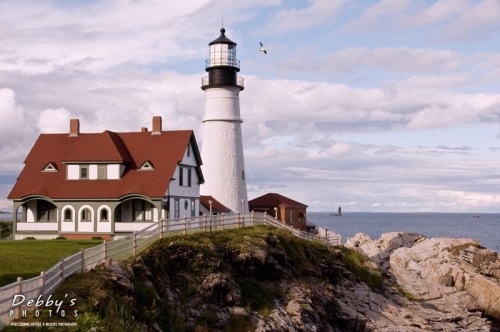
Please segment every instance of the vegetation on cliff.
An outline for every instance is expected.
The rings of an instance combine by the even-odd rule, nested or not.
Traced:
[[[77,299],[79,313],[76,331],[87,331],[93,327],[96,331],[142,331],[146,330],[167,331],[254,331],[257,325],[273,324],[280,319],[282,328],[292,320],[304,325],[311,324],[324,331],[341,328],[346,324],[340,315],[334,293],[335,285],[341,284],[344,278],[357,279],[345,267],[369,283],[371,287],[381,287],[382,277],[363,267],[363,258],[353,251],[346,249],[330,249],[318,242],[305,241],[286,231],[266,226],[253,227],[248,228],[165,238],[156,242],[146,252],[125,262],[112,262],[89,272],[72,276],[54,293],[55,298],[71,297]],[[276,316],[281,311],[285,317],[268,319],[271,314]]]

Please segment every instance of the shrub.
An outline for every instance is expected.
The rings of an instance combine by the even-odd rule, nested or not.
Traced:
[[[26,237],[22,240],[36,240],[36,238],[34,237]]]
[[[66,238],[62,236],[59,236],[54,239],[56,240],[66,240]]]

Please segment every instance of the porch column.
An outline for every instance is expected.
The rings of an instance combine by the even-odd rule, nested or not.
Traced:
[[[153,205],[157,212],[154,216],[153,214],[153,221],[156,222],[157,222],[162,219],[162,210],[161,201],[155,201]]]
[[[17,224],[18,220],[17,215],[18,208],[24,204],[18,202],[14,202],[13,209],[13,214],[12,231],[12,235],[16,233],[17,229]],[[22,210],[22,216],[25,216],[25,212],[23,207]]]

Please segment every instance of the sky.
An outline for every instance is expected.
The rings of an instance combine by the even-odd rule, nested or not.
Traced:
[[[205,96],[200,87],[209,50],[208,43],[217,38],[223,21],[227,37],[236,42],[245,88],[240,94],[244,151],[249,200],[273,191],[308,205],[308,211],[335,211],[341,205],[343,212],[500,212],[500,19],[500,1],[496,0],[195,0],[179,2],[158,0],[0,0],[0,186],[0,210],[11,211],[12,202],[6,198],[23,167],[23,161],[40,133],[67,133],[70,118],[79,118],[82,132],[139,131],[141,127],[151,127],[152,115],[163,116],[163,129],[193,129],[201,149]],[[267,55],[259,51],[259,41],[266,45]]]

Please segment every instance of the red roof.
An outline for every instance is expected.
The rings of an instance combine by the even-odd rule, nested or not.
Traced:
[[[210,209],[210,205],[209,200],[212,200],[212,211],[215,212],[227,212],[231,211],[231,210],[211,196],[207,195],[208,196],[200,196],[200,202],[205,208]]]
[[[118,133],[107,131],[100,133],[83,133],[71,138],[68,134],[41,134],[24,162],[25,166],[8,197],[10,199],[19,199],[31,195],[42,195],[54,199],[116,199],[129,194],[138,194],[153,198],[163,198],[178,163],[182,161],[188,142],[194,149],[199,165],[201,165],[193,132],[189,130],[181,131],[162,131],[160,135],[153,135],[149,132],[138,132]],[[126,167],[121,179],[117,180],[67,180],[66,172],[67,168],[66,163],[124,163]],[[147,160],[154,165],[155,170],[149,171],[137,170]],[[54,172],[41,172],[50,161],[58,171]],[[202,182],[203,177],[198,166],[197,171]]]
[[[276,207],[281,206],[302,207],[306,207],[308,206],[301,203],[279,194],[275,193],[269,193],[251,200],[247,203],[249,204],[250,208],[255,207]]]

